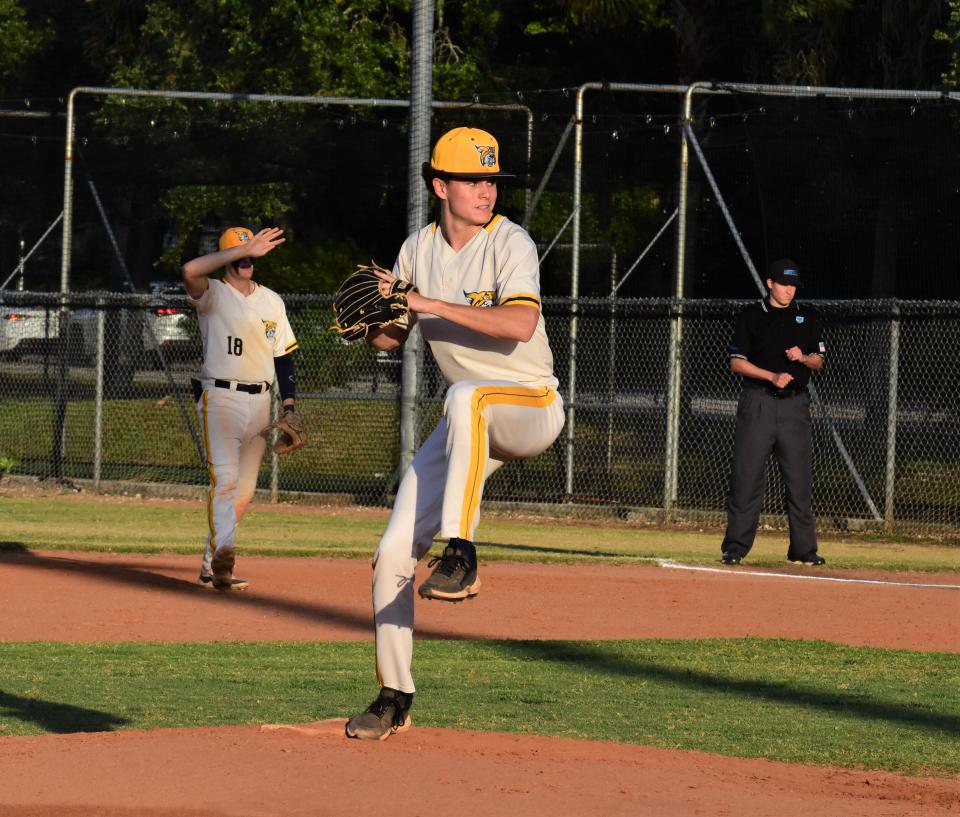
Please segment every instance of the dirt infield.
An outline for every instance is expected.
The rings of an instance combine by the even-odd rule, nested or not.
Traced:
[[[960,815],[960,779],[929,779],[741,759],[620,744],[418,728],[378,745],[346,741],[340,720],[269,731],[253,727],[12,737],[0,740],[0,816],[34,817],[64,815],[216,817],[220,815],[413,815],[447,813],[453,795],[464,814],[595,815],[795,815],[799,816]],[[418,602],[418,635],[437,638],[666,638],[759,636],[824,639],[848,644],[960,652],[960,589],[957,575],[889,575],[818,571],[817,578],[865,579],[864,583],[814,580],[800,567],[775,577],[737,568],[698,572],[650,566],[571,566],[483,564],[484,588],[479,598],[465,605]],[[0,640],[124,641],[289,640],[357,640],[371,638],[370,565],[356,560],[241,558],[237,571],[252,582],[249,592],[225,595],[196,586],[196,557],[29,552],[0,554],[0,586],[3,598]],[[816,616],[796,616],[795,610],[817,610]]]

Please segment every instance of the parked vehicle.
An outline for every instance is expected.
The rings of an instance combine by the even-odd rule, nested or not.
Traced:
[[[57,310],[40,307],[0,307],[0,355],[11,358],[18,358],[30,353],[42,353],[58,336]]]
[[[160,352],[169,361],[200,356],[199,332],[194,311],[186,302],[184,290],[180,284],[171,282],[155,282],[150,284],[148,307],[143,312],[132,310],[126,312],[127,320],[122,323],[138,334],[132,336],[133,344],[139,334],[141,352],[132,347],[134,366],[142,366],[145,358],[153,366],[159,365]],[[54,306],[0,306],[0,358],[19,359],[27,355],[57,355],[59,335],[58,308]],[[98,318],[103,313],[93,308],[73,308],[70,313],[67,342],[67,352],[72,365],[92,363],[96,359]],[[123,342],[118,337],[120,312],[114,310],[107,313],[106,339],[108,346]]]
[[[181,284],[170,282],[152,282],[150,286],[151,302],[145,317],[142,333],[144,350],[148,353],[156,353],[158,345],[166,356],[183,357],[193,354],[199,354],[198,332],[190,330],[196,326],[193,313],[184,302],[185,293]]]

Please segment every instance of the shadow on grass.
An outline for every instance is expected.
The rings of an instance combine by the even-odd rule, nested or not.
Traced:
[[[637,554],[623,553],[594,550],[583,550],[542,546],[533,546],[487,542],[477,542],[476,546],[480,548],[485,547],[503,550],[535,554],[539,553],[569,556],[577,556],[616,559],[635,561],[639,558]]]
[[[105,712],[33,698],[28,698],[0,691],[0,715],[26,722],[34,723],[45,732],[62,734],[80,732],[97,732],[110,731],[128,724],[129,720]]]
[[[746,705],[754,701],[800,706],[826,713],[897,724],[936,733],[960,734],[960,716],[951,711],[920,711],[908,706],[870,700],[854,692],[843,694],[808,687],[795,682],[781,682],[732,678],[691,669],[667,666],[656,662],[612,656],[601,648],[578,642],[534,641],[506,641],[493,642],[506,652],[511,652],[523,659],[561,664],[565,667],[581,667],[586,671],[625,677],[637,680],[652,679],[691,689],[732,695]]]
[[[27,553],[30,549],[21,542],[13,541],[0,541],[0,553]]]

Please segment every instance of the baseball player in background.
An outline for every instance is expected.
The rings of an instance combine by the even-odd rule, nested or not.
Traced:
[[[485,480],[506,461],[534,457],[554,443],[564,425],[564,411],[541,311],[539,264],[535,245],[525,230],[495,212],[498,179],[509,175],[500,170],[497,139],[483,130],[459,127],[440,137],[422,174],[429,190],[440,202],[439,220],[410,235],[401,248],[392,273],[378,273],[387,285],[397,277],[417,287],[408,293],[409,318],[368,335],[368,344],[381,351],[402,346],[415,320],[448,385],[441,419],[403,476],[389,522],[374,556],[373,598],[379,695],[368,709],[347,721],[348,737],[380,740],[410,727],[409,711],[415,689],[412,674],[415,566],[429,550],[436,534],[448,540],[441,555],[428,562],[435,569],[419,588],[421,598],[456,602],[476,595],[480,588],[474,537]]]
[[[270,424],[272,382],[276,376],[284,412],[294,412],[296,381],[290,354],[298,348],[282,299],[273,291],[253,281],[254,262],[285,241],[280,228],[267,228],[255,233],[241,226],[227,229],[219,238],[219,250],[188,261],[182,268],[183,285],[196,308],[202,340],[203,358],[197,407],[203,431],[210,482],[207,507],[209,531],[200,569],[199,583],[222,590],[243,590],[248,582],[233,576],[237,527],[253,497],[258,473],[267,444],[265,430]],[[223,268],[223,280],[208,277]]]

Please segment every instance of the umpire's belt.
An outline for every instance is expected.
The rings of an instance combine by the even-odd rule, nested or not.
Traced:
[[[246,383],[230,380],[216,379],[212,381],[214,387],[243,392],[256,395],[270,388],[264,383]]]
[[[802,394],[807,394],[807,386],[791,388],[778,389],[771,385],[745,381],[744,387],[749,389],[762,391],[767,394],[777,399],[786,399],[795,397]]]

